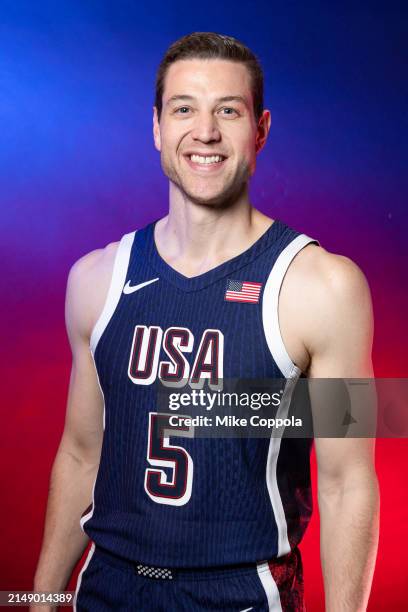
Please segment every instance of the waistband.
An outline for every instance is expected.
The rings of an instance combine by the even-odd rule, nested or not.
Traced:
[[[232,576],[238,576],[253,573],[260,573],[271,571],[274,564],[281,565],[289,555],[277,559],[266,561],[216,567],[210,567],[178,568],[148,565],[141,562],[129,560],[119,556],[98,546],[95,546],[93,557],[101,560],[111,565],[140,576],[152,579],[163,580],[192,580],[224,578]],[[293,551],[288,554],[293,555]]]

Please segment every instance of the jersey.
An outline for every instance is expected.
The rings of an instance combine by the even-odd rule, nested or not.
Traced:
[[[278,299],[282,281],[293,258],[309,243],[320,243],[277,219],[256,242],[242,253],[198,276],[188,278],[171,267],[159,254],[154,238],[155,221],[122,237],[116,253],[111,282],[104,307],[91,335],[90,346],[104,402],[102,451],[90,507],[85,510],[80,521],[82,529],[100,547],[124,558],[150,565],[173,567],[211,567],[259,561],[285,555],[300,542],[311,515],[310,460],[311,440],[272,435],[268,438],[195,438],[191,428],[172,428],[157,408],[157,383],[173,386],[175,390],[186,379],[191,387],[217,389],[226,378],[282,379],[283,393],[279,408],[280,417],[287,414],[296,380],[304,375],[287,353],[280,331],[278,317]]]

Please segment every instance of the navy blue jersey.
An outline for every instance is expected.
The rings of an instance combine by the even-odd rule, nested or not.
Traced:
[[[278,318],[278,296],[285,273],[296,254],[306,245],[317,241],[276,220],[250,248],[241,254],[198,276],[188,278],[170,267],[159,254],[154,241],[154,223],[122,237],[117,251],[111,283],[103,311],[93,330],[90,345],[104,399],[104,434],[100,464],[93,492],[93,504],[82,514],[81,527],[98,546],[127,559],[153,565],[173,567],[211,567],[259,561],[285,555],[299,543],[310,518],[311,504],[309,461],[311,440],[287,438],[275,434],[267,438],[196,438],[191,428],[169,428],[167,418],[157,409],[156,382],[176,389],[187,382],[191,389],[219,389],[223,379],[282,379],[283,392],[278,416],[286,416],[296,381],[303,373],[290,359],[280,334]]]

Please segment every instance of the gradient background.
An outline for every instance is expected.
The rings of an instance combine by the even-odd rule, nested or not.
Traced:
[[[407,377],[407,311],[407,152],[408,96],[407,63],[408,15],[406,2],[257,2],[153,3],[86,1],[32,2],[0,1],[0,169],[2,282],[2,417],[0,457],[1,506],[1,546],[0,589],[29,589],[40,547],[50,468],[62,433],[71,356],[64,328],[64,294],[68,270],[77,258],[166,213],[168,188],[150,135],[155,71],[165,49],[175,39],[193,30],[222,32],[240,38],[259,55],[265,71],[265,105],[272,110],[273,122],[269,143],[261,155],[252,187],[253,205],[318,239],[326,249],[350,257],[364,270],[372,290],[376,325],[374,352],[375,374],[379,377]],[[407,440],[379,440],[377,447],[377,461],[382,497],[380,547],[369,610],[402,610],[408,606],[405,548],[408,536],[406,475],[408,468]],[[311,612],[323,610],[318,541],[319,522],[316,512],[302,546],[304,556],[307,603]]]

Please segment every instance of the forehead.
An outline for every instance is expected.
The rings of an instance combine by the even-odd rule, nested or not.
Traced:
[[[232,95],[240,95],[252,101],[251,79],[248,69],[243,63],[217,59],[189,59],[173,62],[167,71],[164,85],[163,98],[164,103],[171,97],[175,95],[191,95],[197,97],[211,97],[215,98]]]

